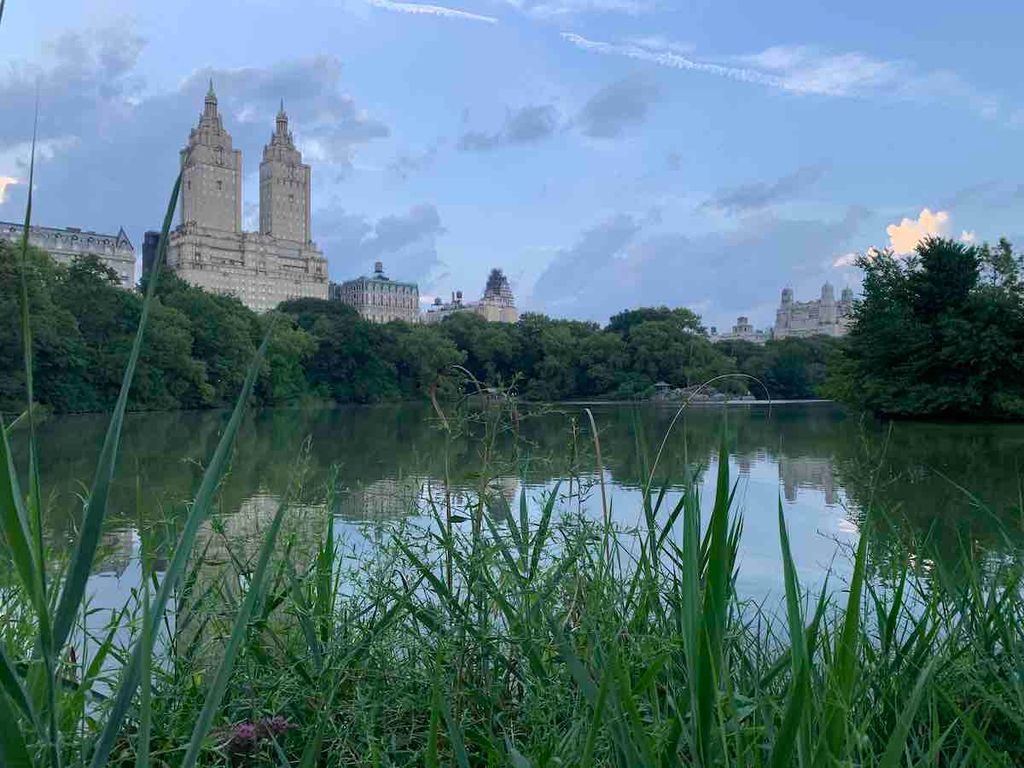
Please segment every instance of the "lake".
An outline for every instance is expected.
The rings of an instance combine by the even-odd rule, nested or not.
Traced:
[[[699,471],[706,510],[710,508],[718,449],[724,436],[744,523],[739,591],[756,597],[782,589],[776,511],[781,497],[800,575],[806,585],[818,584],[828,568],[846,573],[848,545],[855,544],[868,504],[883,512],[870,520],[879,538],[874,561],[883,566],[887,546],[898,537],[930,535],[945,556],[954,557],[968,539],[994,552],[1021,540],[1021,459],[1024,455],[1024,425],[901,423],[890,425],[849,415],[831,403],[690,408],[669,436],[655,475],[655,487],[667,487],[668,506],[678,497],[687,465]],[[333,525],[358,547],[372,546],[372,523],[407,518],[427,520],[425,498],[438,498],[446,478],[458,504],[480,487],[480,467],[489,466],[489,487],[515,507],[523,490],[534,510],[561,480],[562,510],[600,515],[600,497],[589,423],[578,405],[526,406],[514,426],[506,423],[487,441],[488,410],[479,411],[448,437],[431,407],[418,404],[307,410],[270,410],[251,413],[242,427],[231,469],[222,486],[217,523],[206,531],[208,539],[242,537],[259,529],[291,486],[295,512],[310,544],[325,529],[324,487],[334,466],[342,492]],[[95,605],[117,607],[138,582],[138,525],[182,518],[229,414],[225,412],[134,413],[127,418],[104,544],[104,560],[92,582]],[[666,405],[603,405],[591,407],[600,435],[603,477],[615,520],[628,527],[641,521],[641,485],[676,410]],[[38,430],[43,484],[48,503],[48,539],[56,549],[68,548],[80,511],[80,496],[90,481],[106,424],[104,415],[50,417]],[[576,475],[574,487],[563,481]]]

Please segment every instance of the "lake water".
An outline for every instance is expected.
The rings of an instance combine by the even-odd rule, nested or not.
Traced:
[[[669,488],[668,499],[677,498],[686,466],[699,468],[706,509],[710,508],[718,449],[724,434],[744,522],[739,587],[746,594],[761,595],[781,590],[776,509],[781,497],[797,566],[806,585],[817,583],[830,566],[842,574],[849,566],[843,549],[855,543],[869,502],[887,514],[871,518],[881,545],[875,549],[880,560],[895,537],[929,534],[951,558],[968,539],[994,550],[1022,539],[1021,483],[1024,426],[900,423],[892,426],[854,417],[830,403],[772,406],[699,407],[688,410],[668,438],[654,481]],[[311,410],[275,410],[250,413],[239,435],[237,451],[221,491],[217,525],[206,530],[207,538],[245,536],[266,521],[297,475],[305,478],[294,508],[311,541],[324,529],[324,485],[335,466],[343,493],[334,527],[360,546],[373,546],[362,523],[423,515],[424,499],[445,485],[471,494],[480,485],[480,467],[491,466],[491,486],[514,504],[524,490],[532,507],[561,480],[574,474],[583,478],[584,497],[560,505],[600,515],[600,501],[589,426],[581,407],[564,405],[525,409],[514,430],[506,424],[483,461],[486,411],[449,438],[428,406],[405,405]],[[104,546],[105,559],[92,583],[97,606],[118,606],[138,582],[138,526],[182,517],[229,414],[222,412],[132,414],[127,418]],[[106,425],[105,416],[52,417],[38,428],[49,540],[59,549],[69,546]],[[637,524],[641,513],[641,482],[676,411],[670,406],[593,406],[600,437],[604,478],[615,519],[625,525]]]

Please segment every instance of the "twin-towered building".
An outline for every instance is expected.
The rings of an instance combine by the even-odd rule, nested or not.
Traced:
[[[782,291],[781,302],[777,310],[774,326],[770,331],[755,329],[747,317],[741,315],[730,331],[719,334],[715,328],[710,329],[712,341],[746,341],[757,344],[764,344],[770,339],[778,339],[822,335],[840,338],[847,333],[853,312],[853,293],[851,288],[844,288],[837,302],[833,286],[826,282],[822,287],[819,299],[802,302],[795,301],[792,288],[786,288]]]
[[[853,307],[853,293],[851,288],[844,288],[838,301],[836,300],[833,286],[827,282],[822,286],[820,299],[803,302],[794,301],[792,288],[785,288],[782,292],[781,304],[777,311],[773,334],[774,338],[803,337],[818,335],[837,337],[845,335],[852,317]]]
[[[233,294],[255,311],[268,311],[284,300],[303,297],[328,298],[328,263],[311,238],[310,166],[302,162],[301,154],[295,145],[282,102],[269,143],[264,147],[260,170],[259,231],[247,232],[242,230],[242,152],[234,148],[230,133],[224,128],[212,82],[197,126],[191,131],[187,145],[181,152],[182,176],[180,225],[168,237],[167,266],[188,282],[213,292]]]

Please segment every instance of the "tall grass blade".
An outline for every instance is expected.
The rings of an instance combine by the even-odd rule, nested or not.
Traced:
[[[809,765],[809,740],[806,736],[797,743],[797,737],[809,699],[809,661],[800,600],[799,582],[791,552],[787,528],[785,522],[781,497],[778,501],[778,519],[784,576],[784,581],[792,670],[792,680],[790,696],[781,728],[776,738],[771,757],[771,768],[781,768],[792,763],[793,746],[797,745],[801,765]]]
[[[15,712],[6,696],[0,691],[0,766],[15,768],[31,768],[34,764],[30,754],[22,731],[18,726]]]
[[[826,722],[827,747],[833,759],[842,759],[845,749],[849,709],[856,680],[857,653],[861,630],[861,611],[868,546],[870,537],[869,509],[861,526],[860,537],[856,553],[842,629],[834,653],[834,662],[827,689]]]
[[[470,768],[470,763],[463,736],[459,723],[455,721],[448,700],[443,695],[439,697],[440,709],[444,719],[454,755],[460,768]]]
[[[152,717],[152,653],[146,653],[141,656],[141,681],[139,725],[136,748],[136,768],[148,768],[149,764]],[[143,509],[141,483],[137,474],[136,479],[136,509],[139,520],[142,591],[142,634],[141,641],[144,648],[152,648],[155,617],[150,613],[151,601],[150,586],[151,568],[146,535],[143,523]]]
[[[898,768],[901,762],[902,755],[910,728],[922,700],[927,682],[929,681],[934,664],[934,659],[921,672],[910,697],[900,715],[895,728],[889,738],[886,749],[879,764],[879,768]]]
[[[10,557],[23,587],[30,598],[37,614],[45,613],[48,609],[39,576],[39,570],[35,554],[31,525],[18,482],[18,477],[3,421],[0,416],[0,509],[0,524]]]
[[[215,714],[227,689],[237,654],[248,631],[248,626],[257,603],[263,592],[263,585],[284,516],[288,506],[286,502],[281,502],[269,529],[262,543],[257,562],[248,591],[236,614],[231,633],[213,683],[208,692],[202,708],[194,726],[188,748],[181,764],[182,768],[192,768],[196,763]]]
[[[168,237],[176,208],[182,180],[179,172],[170,197],[162,226],[157,257],[150,271],[146,295],[142,308],[139,323],[123,376],[119,394],[108,427],[99,458],[83,521],[61,594],[54,620],[54,640],[56,647],[62,647],[72,626],[86,588],[106,514],[110,488],[116,466],[123,423],[129,395],[154,298],[160,270],[165,258]]]
[[[728,606],[732,577],[733,556],[730,550],[729,512],[731,501],[727,445],[724,432],[719,451],[715,501],[709,522],[706,573],[697,641],[698,653],[696,669],[696,692],[697,750],[701,765],[711,765],[712,724],[719,700],[719,682],[722,678],[723,641],[728,615]]]
[[[249,399],[252,393],[273,329],[269,328],[250,365],[246,378],[231,416],[204,474],[187,519],[150,611],[154,617],[162,617],[172,592],[185,572],[199,527],[210,511],[215,493],[225,470]],[[152,653],[152,648],[145,648],[141,642],[136,642],[125,667],[106,722],[94,749],[90,766],[100,768],[105,765],[136,691],[139,681],[142,653]]]
[[[20,319],[22,335],[29,436],[28,445],[28,487],[27,514],[34,552],[35,575],[32,585],[38,624],[38,647],[40,659],[35,662],[30,677],[34,682],[33,687],[42,679],[45,689],[45,712],[49,733],[48,749],[52,766],[61,766],[56,681],[57,649],[63,646],[63,640],[55,641],[48,601],[46,572],[43,544],[41,493],[39,477],[34,400],[34,363],[28,287],[28,252],[33,198],[35,153],[37,144],[39,106],[37,93],[33,126],[26,208],[20,246]]]
[[[35,727],[39,726],[38,716],[24,687],[18,675],[16,667],[0,645],[0,698],[5,692],[15,705]],[[16,721],[8,720],[12,725]]]

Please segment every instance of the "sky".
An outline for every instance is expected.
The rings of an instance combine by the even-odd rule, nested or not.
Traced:
[[[298,145],[312,169],[312,231],[336,281],[368,273],[379,259],[392,277],[417,280],[424,301],[458,290],[479,296],[492,266],[505,269],[521,310],[602,322],[623,308],[652,305],[687,306],[721,329],[745,314],[759,327],[771,324],[782,288],[793,287],[798,299],[815,298],[826,280],[840,288],[860,285],[854,257],[872,246],[907,252],[927,233],[983,242],[1006,236],[1024,246],[1024,83],[1019,73],[1024,2],[860,2],[700,0],[453,0],[434,4],[388,0],[8,0],[0,29],[0,220],[19,221],[24,215],[33,116],[39,103],[34,219],[39,224],[115,232],[123,226],[140,253],[143,232],[160,226],[183,147],[212,77],[226,127],[243,153],[245,227],[256,229],[259,159],[282,98]]]

